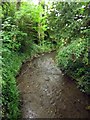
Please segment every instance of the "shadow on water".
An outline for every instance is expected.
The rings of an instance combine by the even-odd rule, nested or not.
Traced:
[[[26,63],[22,65],[21,72],[17,78],[18,85],[19,91],[20,89],[21,100],[23,104],[21,105],[22,117],[25,118],[90,118],[89,113],[90,115],[90,111],[87,111],[86,108],[90,104],[89,99],[90,101],[90,97],[80,91],[77,87],[74,81],[69,78],[70,77],[64,76],[63,77],[62,73],[55,63],[55,52],[54,52],[43,55],[40,55],[40,57],[34,59],[30,62],[26,62]]]

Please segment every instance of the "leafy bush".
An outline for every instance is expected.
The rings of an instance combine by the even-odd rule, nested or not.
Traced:
[[[2,32],[3,44],[4,42],[3,47],[13,51],[22,51],[22,47],[24,46],[25,48],[26,42],[25,44],[25,39],[27,35],[27,34],[19,30],[18,26],[16,25],[14,20],[11,20],[14,18],[10,17],[7,17],[4,21],[2,25]]]
[[[2,68],[3,66],[2,79],[2,104],[3,104],[2,108],[2,112],[3,116],[2,116],[4,119],[17,120],[20,115],[20,111],[19,108],[20,104],[19,93],[19,89],[18,91],[16,80],[16,76],[21,66],[23,61],[29,57],[31,56],[29,52],[28,54],[26,53],[20,54],[20,53],[9,51],[11,50],[5,50],[7,49],[3,50],[3,64]]]
[[[85,34],[85,30],[86,32],[89,28],[89,18],[90,20],[89,11],[89,3],[87,2],[79,2],[81,3],[75,2],[69,2],[71,3],[65,2],[57,2],[53,3],[50,10],[48,10],[48,15],[47,13],[48,17],[47,21],[48,27],[48,32],[51,40],[55,40],[58,44],[68,45],[72,40],[73,42],[76,38],[80,37],[81,39]]]
[[[87,46],[86,41],[83,39],[78,39],[80,40],[76,40],[69,45],[64,47],[60,50],[59,50],[58,54],[57,58],[58,57],[59,64],[61,64],[64,69],[66,69],[71,66],[71,65],[77,61],[77,59],[81,58],[84,53]]]
[[[83,92],[90,93],[90,79],[89,79],[90,74],[89,74],[90,72],[88,66],[89,68],[89,49],[90,51],[89,44],[89,39],[90,35],[89,34],[90,30],[89,18],[89,4],[88,2],[84,3],[60,3],[60,2],[54,5],[55,7],[51,13],[50,16],[51,17],[53,17],[54,16],[55,20],[54,22],[57,22],[57,26],[56,23],[49,24],[52,31],[53,30],[55,33],[55,37],[59,44],[58,45],[58,49],[59,47],[57,58],[58,64],[62,70],[64,72],[70,76],[74,79],[76,79],[78,83],[78,85]],[[56,31],[58,31],[57,33],[56,35]],[[52,16],[51,15],[53,14],[55,14]],[[54,26],[55,24],[55,27],[52,26]],[[63,5],[65,6],[62,6]],[[57,29],[54,29],[55,28]],[[57,37],[58,36],[60,37]]]
[[[19,65],[21,61],[19,60],[18,62],[18,56],[13,53],[14,54],[6,52],[4,56],[3,57],[3,74],[2,78],[3,80],[2,89],[2,93],[3,97],[2,95],[3,101],[2,99],[3,107],[3,117],[7,119],[7,118],[10,119],[17,119],[17,118],[19,111],[18,107],[19,105],[19,99],[18,88],[17,90],[15,75],[17,74],[15,74],[17,71],[20,65]]]
[[[78,84],[80,88],[83,92],[85,92],[89,93],[90,91],[89,87],[90,83],[89,78],[88,60],[87,55],[86,57],[87,51],[87,44],[86,40],[82,39],[78,39],[80,40],[77,40],[73,42],[69,45],[67,47],[63,47],[63,49],[60,49],[57,56],[58,63],[60,67],[63,71],[64,72],[78,81]]]

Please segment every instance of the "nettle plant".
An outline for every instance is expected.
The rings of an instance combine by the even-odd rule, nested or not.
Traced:
[[[27,34],[22,32],[23,31],[20,31],[18,27],[15,23],[15,22],[12,17],[7,17],[2,24],[2,31],[3,45],[4,48],[14,51],[18,51],[20,48],[23,41]]]

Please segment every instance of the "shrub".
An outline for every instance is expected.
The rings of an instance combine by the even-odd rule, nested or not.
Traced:
[[[90,89],[89,87],[90,83],[89,78],[89,73],[88,64],[89,66],[87,55],[88,54],[87,47],[88,49],[87,44],[87,40],[83,39],[78,39],[80,40],[76,40],[66,47],[63,47],[63,48],[59,50],[57,57],[58,64],[62,71],[69,75],[70,76],[74,79],[76,79],[78,83],[78,85],[83,92],[85,92],[90,93]]]

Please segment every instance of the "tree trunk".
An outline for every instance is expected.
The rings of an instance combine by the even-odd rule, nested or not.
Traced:
[[[17,2],[16,6],[17,10],[20,10],[21,0],[17,0]]]

